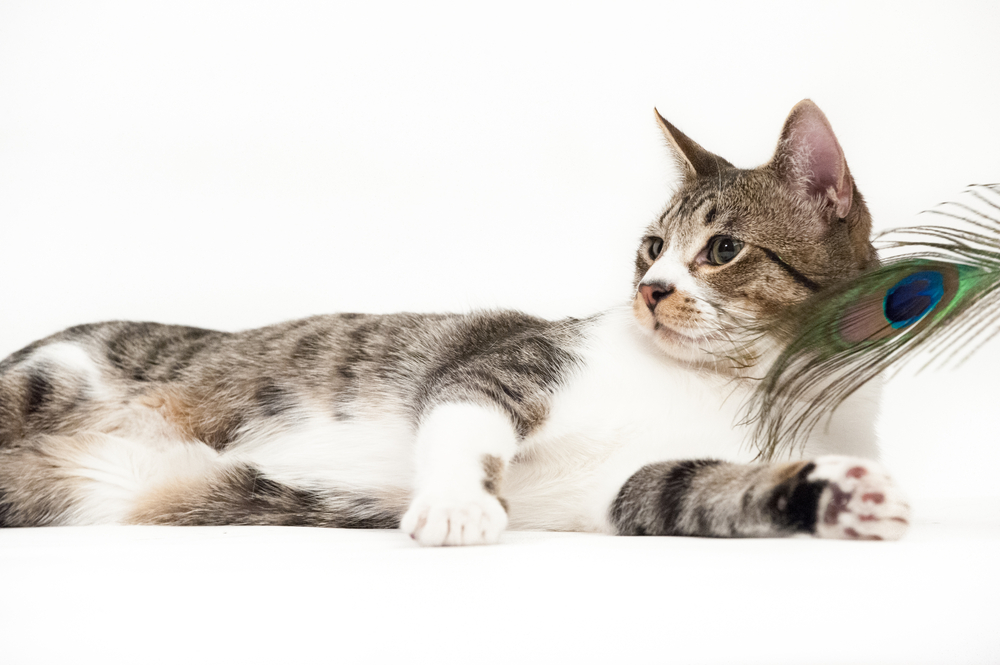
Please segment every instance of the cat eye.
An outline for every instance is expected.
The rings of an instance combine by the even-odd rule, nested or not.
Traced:
[[[648,255],[651,260],[655,260],[661,252],[663,247],[663,240],[659,238],[650,238],[648,247],[647,249]]]
[[[744,246],[743,242],[730,236],[714,236],[709,242],[707,249],[707,258],[709,263],[713,265],[721,265],[732,261],[740,252]]]

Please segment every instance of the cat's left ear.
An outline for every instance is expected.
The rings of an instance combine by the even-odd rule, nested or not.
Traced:
[[[843,151],[824,113],[809,98],[800,102],[793,108],[785,122],[771,165],[785,181],[809,197],[821,199],[826,205],[831,207],[837,218],[845,218],[851,209],[854,189],[852,180]]]
[[[654,107],[654,112],[658,123],[667,141],[678,167],[685,179],[693,178],[702,176],[715,177],[725,168],[734,168],[728,161],[706,150],[675,127],[660,115]]]

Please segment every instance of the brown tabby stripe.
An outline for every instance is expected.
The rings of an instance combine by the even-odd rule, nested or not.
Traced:
[[[335,491],[318,491],[293,488],[274,481],[249,466],[235,466],[209,479],[200,478],[188,483],[179,483],[150,494],[141,502],[128,521],[137,524],[192,525],[261,525],[354,528],[398,528],[405,502],[370,495]]]
[[[768,258],[780,267],[792,277],[797,283],[813,292],[819,291],[821,286],[801,273],[783,260],[774,252],[768,248],[761,247],[761,249]]]

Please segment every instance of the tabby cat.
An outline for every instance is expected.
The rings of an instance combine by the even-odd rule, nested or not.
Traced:
[[[802,458],[757,464],[738,417],[740,405],[777,350],[775,340],[738,334],[828,285],[878,264],[869,238],[871,219],[827,119],[808,99],[791,110],[772,160],[757,169],[741,170],[703,148],[656,114],[684,179],[663,212],[647,229],[636,255],[631,304],[583,319],[548,321],[508,310],[459,314],[327,315],[234,333],[152,323],[112,322],[76,326],[30,345],[0,362],[0,524],[8,527],[113,523],[176,525],[293,525],[401,529],[424,546],[495,543],[504,529],[576,530],[619,534],[747,537],[804,534],[834,538],[895,539],[905,532],[909,508],[875,458],[876,386],[855,393],[796,452]]]

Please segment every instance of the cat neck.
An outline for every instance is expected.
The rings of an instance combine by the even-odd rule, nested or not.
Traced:
[[[624,354],[670,370],[697,374],[708,380],[749,385],[763,377],[780,352],[780,346],[768,340],[757,340],[752,355],[742,358],[714,354],[707,351],[697,361],[673,357],[656,342],[653,331],[643,328],[635,319],[630,306],[623,306],[605,310],[594,318],[594,325],[587,341],[588,349],[612,356]]]

